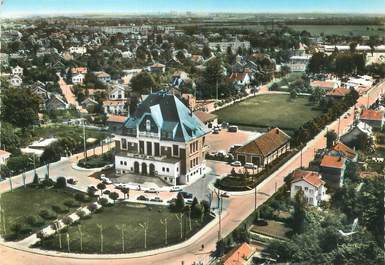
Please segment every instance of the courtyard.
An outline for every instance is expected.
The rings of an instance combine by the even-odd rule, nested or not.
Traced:
[[[284,129],[292,130],[299,127],[308,121],[316,117],[322,113],[318,110],[315,110],[310,104],[307,97],[298,97],[294,99],[290,99],[290,96],[286,94],[267,94],[263,95],[258,95],[252,98],[240,102],[219,110],[214,113],[218,116],[220,121],[225,121],[231,124],[260,128],[273,127],[277,127]]]

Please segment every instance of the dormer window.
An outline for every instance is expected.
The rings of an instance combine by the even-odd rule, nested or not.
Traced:
[[[146,120],[146,131],[150,131],[151,129],[151,124],[150,120]]]

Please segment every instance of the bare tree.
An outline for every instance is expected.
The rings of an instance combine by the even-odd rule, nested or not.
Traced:
[[[100,235],[100,252],[103,253],[103,226],[100,224],[101,225],[97,224],[98,229],[99,227]]]
[[[160,222],[163,226],[164,224],[165,230],[165,245],[167,245],[168,241],[167,242],[168,233],[168,229],[167,231],[168,227],[167,218],[166,216],[165,218],[160,220]]]
[[[124,236],[125,226],[126,228],[125,224],[121,224],[123,225],[116,225],[116,228],[121,231],[122,248],[122,250],[123,254],[125,251],[125,247]]]
[[[146,250],[147,246],[147,235],[148,225],[149,227],[148,222],[143,222],[145,223],[139,223],[139,225],[144,231],[144,247]]]
[[[175,214],[176,217],[180,224],[180,238],[183,239],[183,215],[185,214],[181,213],[178,213],[180,214]]]

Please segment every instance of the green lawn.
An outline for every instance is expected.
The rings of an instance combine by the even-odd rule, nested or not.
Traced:
[[[268,127],[277,126],[283,129],[294,129],[299,127],[306,122],[320,115],[320,111],[312,109],[313,107],[310,105],[307,97],[299,97],[295,99],[290,99],[289,95],[276,94],[276,95],[271,94],[269,95],[258,95],[254,97],[232,105],[217,111],[214,113],[219,116],[219,120],[228,122],[232,124],[242,125],[256,127]]]
[[[200,219],[192,219],[192,230],[189,229],[187,214],[183,217],[183,239],[180,238],[180,224],[175,215],[168,208],[160,206],[146,206],[142,204],[129,204],[123,203],[110,207],[104,208],[101,213],[97,213],[89,219],[81,220],[81,224],[83,236],[83,253],[100,253],[100,231],[97,225],[99,224],[103,225],[103,253],[122,253],[122,248],[121,231],[116,227],[123,224],[126,226],[124,235],[125,245],[125,252],[132,252],[144,250],[144,231],[138,224],[148,222],[147,241],[147,249],[161,248],[165,246],[165,230],[160,220],[164,218],[168,219],[168,245],[174,244],[186,239],[195,233],[205,224],[211,219],[207,216],[202,224]],[[68,231],[70,239],[70,246],[71,252],[80,252],[80,238],[77,225],[69,227]],[[58,235],[42,240],[37,246],[44,249],[59,250],[59,246]],[[67,243],[63,239],[63,247],[62,251],[67,251]]]
[[[68,189],[56,189],[34,188],[28,185],[27,188],[20,187],[10,192],[5,193],[1,195],[1,205],[4,210],[6,225],[6,230],[5,237],[10,240],[17,240],[26,237],[31,233],[37,231],[52,221],[48,220],[45,220],[38,215],[43,210],[48,210],[53,213],[54,213],[52,206],[57,205],[74,212],[76,208],[70,209],[64,205],[64,202],[73,199],[76,191]],[[16,224],[20,224],[24,232],[22,231],[16,236],[12,231],[12,227]],[[28,223],[28,217],[33,216],[39,220],[34,224]],[[1,234],[4,235],[3,224],[1,224]],[[58,216],[64,215],[65,213],[59,213]]]

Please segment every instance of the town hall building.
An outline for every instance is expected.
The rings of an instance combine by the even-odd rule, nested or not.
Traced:
[[[121,134],[117,136],[115,162],[115,166],[117,174],[131,173],[145,176],[156,176],[171,185],[186,184],[194,182],[205,174],[205,155],[208,151],[208,147],[205,143],[205,138],[209,131],[203,123],[175,96],[167,92],[162,91],[148,95],[138,106],[135,112],[124,123]]]

